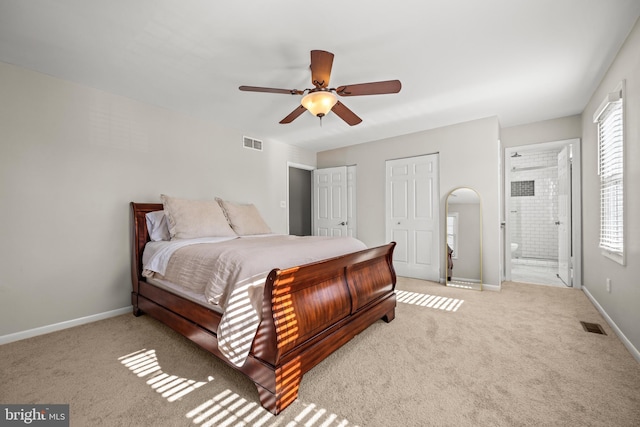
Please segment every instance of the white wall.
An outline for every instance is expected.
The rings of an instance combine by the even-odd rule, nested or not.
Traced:
[[[561,141],[576,138],[580,138],[582,133],[582,115],[577,115],[559,118],[537,122],[523,125],[501,128],[500,133],[500,137],[503,147],[515,147],[524,145],[548,142]]]
[[[0,294],[0,337],[27,330],[122,308],[130,305],[129,201],[159,202],[159,193],[192,198],[212,198],[216,196],[256,204],[274,231],[287,232],[286,210],[279,207],[287,192],[287,162],[315,165],[315,153],[265,140],[262,153],[242,148],[242,131],[227,128],[104,92],[6,64],[0,63]]]
[[[585,108],[582,119],[583,151],[583,205],[584,287],[636,349],[640,350],[640,193],[638,186],[640,177],[640,21],[638,21],[600,84]],[[593,122],[593,114],[608,92],[613,92],[622,79],[626,80],[625,113],[625,153],[624,177],[625,195],[624,205],[626,265],[621,265],[603,256],[598,248],[599,234],[599,179],[596,168],[597,160],[597,126]],[[611,278],[611,293],[606,292],[606,278]]]
[[[431,130],[318,153],[318,168],[357,164],[357,205],[358,237],[369,246],[385,243],[385,160],[435,153],[439,153],[440,181],[440,199],[441,235],[444,243],[445,235],[444,222],[446,197],[451,190],[457,187],[473,187],[482,198],[483,214],[483,282],[488,285],[500,286],[499,200],[500,180],[499,161],[500,157],[498,140],[499,128],[497,117],[491,117]],[[443,277],[446,259],[443,253],[441,258]]]

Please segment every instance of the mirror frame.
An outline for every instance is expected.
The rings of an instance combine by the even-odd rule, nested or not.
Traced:
[[[482,269],[483,261],[483,253],[482,230],[483,226],[482,219],[482,200],[478,192],[474,188],[468,187],[457,187],[448,192],[445,202],[445,216],[444,239],[444,250],[445,270],[444,281],[446,286],[468,289],[481,290],[483,289],[483,273]],[[447,239],[449,210],[449,200],[453,193],[458,190],[469,190],[474,192],[478,198],[479,220],[479,282],[477,285],[475,283],[465,286],[465,284],[453,283],[448,278],[447,269],[448,271],[448,243]]]

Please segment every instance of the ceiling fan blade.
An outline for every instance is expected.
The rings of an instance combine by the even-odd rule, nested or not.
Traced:
[[[328,86],[330,78],[334,56],[332,53],[320,50],[312,50],[311,53],[311,65],[310,65],[312,77],[312,84],[317,87],[321,88],[325,88]]]
[[[398,93],[401,89],[401,82],[398,80],[390,80],[388,81],[384,81],[367,83],[350,85],[341,86],[336,89],[336,93],[341,96],[351,96],[370,95],[383,94]]]
[[[304,106],[300,105],[287,116],[278,123],[282,124],[286,124],[290,123],[307,110]]]
[[[287,94],[294,95],[301,95],[305,92],[300,90],[294,89],[286,89],[270,88],[250,86],[239,86],[239,90],[244,91],[271,93]]]
[[[359,117],[352,111],[339,101],[338,101],[331,110],[348,124],[352,126],[359,124],[363,120]]]

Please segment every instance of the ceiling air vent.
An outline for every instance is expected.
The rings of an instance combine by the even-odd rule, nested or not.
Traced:
[[[245,136],[243,138],[243,145],[245,148],[254,149],[260,151],[262,151],[263,143],[263,141]]]

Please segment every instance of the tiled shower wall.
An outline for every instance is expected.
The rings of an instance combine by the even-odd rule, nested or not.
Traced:
[[[511,175],[510,216],[511,242],[519,244],[518,250],[512,256],[516,258],[528,258],[550,260],[558,260],[558,226],[554,223],[558,220],[557,173],[557,156],[560,150],[551,150],[542,152],[528,153],[522,153],[521,157],[511,158]],[[533,168],[530,170],[517,170],[523,168]]]

